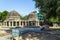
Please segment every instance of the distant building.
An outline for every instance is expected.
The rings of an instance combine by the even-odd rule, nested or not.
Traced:
[[[12,12],[9,12],[6,18],[7,19],[3,21],[3,23],[2,27],[10,28],[21,27],[21,28],[26,27],[31,27],[40,26],[39,23],[38,17],[36,16],[36,12],[33,12],[28,15],[28,19],[26,20],[22,20],[20,17],[19,13],[15,11],[10,11]]]

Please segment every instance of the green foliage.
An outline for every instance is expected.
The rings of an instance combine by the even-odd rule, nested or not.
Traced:
[[[4,12],[0,12],[0,19],[4,21],[5,20],[8,13],[8,11],[2,11]]]
[[[19,17],[23,20],[27,20],[27,18],[28,20],[27,15],[23,17],[21,16]]]
[[[0,11],[0,21],[2,18],[1,14],[2,14]]]
[[[26,20],[27,18],[27,16],[24,16],[23,19]]]
[[[50,19],[51,17],[56,18],[58,16],[59,19],[60,19],[60,0],[34,0],[36,4],[35,6],[36,6],[36,8],[38,8],[40,12],[45,13],[47,15],[45,16],[47,19]],[[57,20],[57,19],[56,19]],[[60,21],[60,20],[59,21]]]
[[[51,22],[58,22],[58,17],[54,18],[55,17],[52,17],[48,20]]]

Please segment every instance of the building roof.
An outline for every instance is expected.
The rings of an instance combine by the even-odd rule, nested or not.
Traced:
[[[20,14],[14,10],[12,11],[10,11],[7,16],[6,19],[18,19],[19,18],[20,20]]]
[[[21,18],[20,18],[20,14],[14,10],[12,11],[10,11],[7,16],[6,19],[10,18],[11,19],[12,18],[14,19],[17,18],[23,19]],[[37,15],[35,14],[38,12],[35,11],[31,12],[27,17],[23,17],[27,19],[33,19],[31,20],[35,19],[33,20],[37,19]],[[24,18],[24,20],[25,20],[25,19]]]
[[[37,18],[36,12],[32,12],[28,15],[28,19],[33,18],[37,19],[35,18]]]
[[[9,13],[7,16],[20,16],[20,14],[14,10],[10,12]]]

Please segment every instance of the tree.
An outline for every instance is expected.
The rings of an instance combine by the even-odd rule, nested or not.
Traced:
[[[3,21],[5,20],[8,13],[8,11],[4,10],[6,11],[1,12],[0,16],[1,15],[2,22]]]
[[[34,0],[36,4],[35,3],[36,8],[38,8],[40,12],[45,13],[47,15],[45,16],[48,20],[53,17],[53,19],[57,18],[58,16],[58,19],[60,19],[60,0]],[[59,20],[59,21],[60,21],[60,20]]]
[[[27,16],[22,16],[24,17],[20,16],[20,18],[23,20],[27,20],[28,18],[27,17],[29,16],[25,15]]]
[[[0,13],[0,21],[2,19],[1,12]]]

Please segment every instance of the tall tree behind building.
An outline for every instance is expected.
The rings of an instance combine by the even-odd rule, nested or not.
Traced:
[[[36,8],[38,8],[40,12],[42,12],[46,14],[46,16],[45,16],[48,20],[52,18],[53,16],[53,19],[57,19],[57,17],[60,22],[60,0],[32,0],[35,1],[36,5],[35,3]]]

